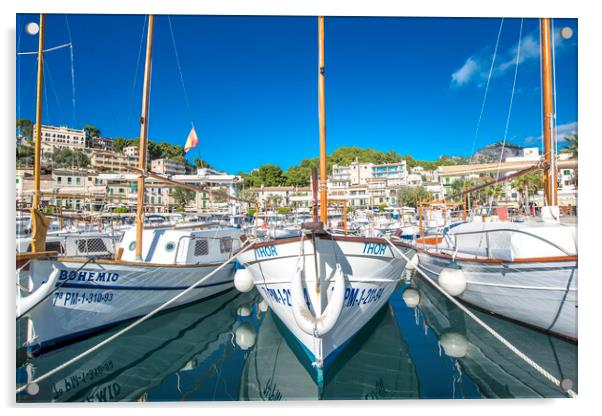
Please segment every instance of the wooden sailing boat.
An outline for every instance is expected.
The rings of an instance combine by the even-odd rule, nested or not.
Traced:
[[[159,178],[176,186],[192,187],[148,173],[146,168],[149,90],[154,18],[149,15],[142,109],[138,189],[137,220],[136,228],[126,231],[114,259],[95,259],[59,257],[54,253],[34,253],[27,268],[20,271],[28,275],[30,294],[24,297],[17,293],[17,318],[25,318],[29,320],[30,333],[27,338],[27,347],[32,350],[47,349],[135,317],[144,315],[172,298],[218,268],[241,247],[241,229],[230,228],[201,230],[157,228],[144,230],[144,178],[148,176]],[[220,269],[193,290],[170,305],[174,307],[208,297],[233,287],[233,265]],[[43,15],[41,15],[41,30],[43,30]]]
[[[541,44],[544,116],[545,160],[522,172],[527,173],[536,169],[544,169],[544,185],[545,206],[540,220],[520,223],[506,221],[492,222],[468,222],[455,227],[446,234],[436,239],[418,244],[419,260],[423,270],[451,294],[458,295],[461,300],[502,316],[553,334],[577,340],[577,288],[578,266],[577,225],[560,224],[557,197],[556,167],[553,142],[554,118],[552,87],[552,58],[550,40],[550,19],[541,18]]]
[[[318,17],[318,47],[319,51],[318,90],[320,138],[320,178],[319,182],[320,206],[320,221],[303,224],[300,237],[268,240],[254,243],[237,258],[247,268],[237,271],[235,285],[242,290],[250,290],[254,284],[278,317],[299,342],[311,365],[316,370],[315,379],[322,384],[324,372],[337,354],[387,301],[395,288],[407,261],[394,252],[385,238],[369,238],[335,235],[324,228],[327,218],[326,122],[325,105],[324,34],[324,17]],[[399,246],[402,251],[413,252],[412,248]]]

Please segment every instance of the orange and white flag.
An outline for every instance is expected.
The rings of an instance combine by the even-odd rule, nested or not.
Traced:
[[[199,142],[195,129],[192,127],[187,139],[186,143],[184,147],[184,151],[187,152],[191,149],[197,146]]]

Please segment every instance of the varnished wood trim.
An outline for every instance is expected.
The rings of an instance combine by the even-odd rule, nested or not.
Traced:
[[[34,259],[49,258],[55,258],[59,255],[57,251],[44,251],[42,252],[25,252],[16,254],[16,262]]]
[[[496,259],[478,259],[455,256],[455,259],[452,255],[445,253],[434,253],[422,248],[415,248],[420,252],[431,256],[450,260],[454,259],[457,261],[473,263],[479,263],[500,264],[505,263],[509,264],[516,263],[532,263],[555,262],[561,262],[578,261],[578,256],[556,256],[544,257],[522,258],[518,258],[511,261]]]

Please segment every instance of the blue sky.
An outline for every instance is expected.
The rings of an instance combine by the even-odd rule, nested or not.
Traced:
[[[483,116],[476,139],[475,133],[501,19],[459,18],[326,18],[326,71],[327,147],[329,152],[341,146],[362,146],[432,160],[442,155],[467,155],[484,145],[503,139],[512,89],[521,19],[504,19]],[[193,122],[201,144],[189,153],[191,158],[199,155],[218,168],[232,172],[247,171],[266,163],[276,163],[285,168],[318,154],[317,83],[317,21],[316,17],[170,16],[186,91],[184,95],[167,16],[155,17],[149,138],[183,145]],[[53,15],[47,15],[46,48],[68,43],[71,35],[74,58],[75,97],[74,101],[69,47],[46,53],[46,87],[44,101],[44,123],[80,128],[87,123],[97,126],[105,137],[138,137],[144,50],[139,58],[145,15]],[[507,139],[518,144],[539,146],[541,134],[541,106],[539,40],[539,22],[535,19],[524,19],[516,85]],[[577,129],[577,19],[555,19],[557,121],[560,136]],[[35,118],[35,55],[17,56],[17,117]],[[17,51],[35,51],[38,37],[25,34],[24,24],[38,19],[37,15],[17,15]],[[567,40],[557,34],[562,27],[571,27],[574,36]]]

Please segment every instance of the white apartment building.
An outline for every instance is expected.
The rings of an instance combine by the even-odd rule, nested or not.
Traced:
[[[127,156],[133,158],[139,158],[139,147],[134,145],[132,146],[127,146],[123,148],[123,153]]]
[[[423,182],[422,177],[422,175],[417,173],[412,173],[407,175],[407,185],[410,186],[421,186]]]
[[[356,161],[347,166],[337,165],[333,165],[332,175],[331,180],[336,187],[345,187],[346,181],[351,185],[367,184],[368,179],[374,178],[379,179],[386,179],[389,186],[399,186],[405,184],[407,175],[406,162],[402,161],[397,163],[385,164],[361,163]]]
[[[397,163],[384,164],[372,165],[371,168],[372,173],[371,176],[373,178],[382,179],[386,179],[388,186],[399,186],[407,184],[407,175],[406,162],[402,161]]]
[[[250,188],[257,202],[263,207],[269,206],[275,208],[289,206],[291,201],[290,198],[295,191],[295,187],[291,186],[263,186],[259,187]]]
[[[62,126],[58,127],[45,125],[42,125],[41,130],[42,141],[41,142],[41,157],[45,160],[51,159],[55,148],[63,149],[78,150],[82,151],[87,148],[88,144],[86,138],[86,134],[84,130],[73,129]],[[37,133],[35,125],[33,127],[33,142],[37,141]]]
[[[42,125],[41,131],[42,139],[42,144],[50,145],[61,148],[69,148],[73,150],[78,149],[82,150],[87,147],[86,134],[84,130],[73,129],[63,126],[58,127],[45,125]],[[34,124],[33,131],[33,141],[37,140],[37,132]]]
[[[366,184],[367,179],[372,177],[372,163],[362,163],[354,162],[347,166],[333,165],[332,182],[342,182],[349,181],[351,185]]]
[[[174,175],[182,175],[186,173],[186,168],[184,163],[174,160],[166,158],[159,159],[151,160],[151,171],[159,174]]]
[[[127,173],[133,172],[131,168],[138,168],[138,159],[116,152],[96,151],[92,153],[90,158],[92,167],[100,171],[110,172]]]
[[[91,144],[93,149],[98,149],[102,151],[114,151],[114,144],[113,139],[109,138],[104,138],[94,137],[92,138],[91,139]]]
[[[527,148],[521,149],[519,156],[505,158],[504,162],[510,162],[531,161],[538,161],[541,157],[539,152],[539,148],[535,147]]]

